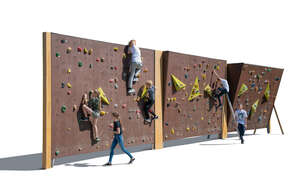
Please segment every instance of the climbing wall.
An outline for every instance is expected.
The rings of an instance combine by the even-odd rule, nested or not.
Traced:
[[[213,99],[204,92],[204,88],[209,84],[212,88],[216,88],[216,76],[212,73],[214,69],[221,77],[225,78],[226,68],[226,60],[221,60],[170,52],[164,52],[163,57],[163,63],[164,73],[163,78],[164,92],[163,113],[164,111],[163,127],[164,141],[196,136],[216,134],[221,133],[222,117],[222,107],[216,110]],[[181,83],[186,85],[185,88],[178,90],[177,92],[175,84],[179,82],[175,80],[170,76],[174,76]],[[193,99],[189,100],[193,88],[197,81],[198,82],[199,90],[199,92],[196,91]]]
[[[241,63],[236,64],[228,64],[227,67],[228,80],[230,87],[230,92],[231,100],[234,110],[238,108],[240,102],[242,103],[249,116],[248,121],[248,125],[247,129],[262,128],[266,128],[272,112],[273,107],[278,90],[283,71],[283,69],[274,68]],[[235,126],[232,118],[230,113],[228,113],[228,131],[235,131]],[[265,94],[270,96],[267,101]]]
[[[52,143],[51,152],[52,158],[56,158],[85,153],[100,151],[109,149],[113,136],[112,130],[108,126],[113,120],[111,113],[115,111],[119,112],[123,129],[125,146],[131,146],[143,144],[153,144],[154,134],[154,125],[144,125],[141,111],[140,104],[136,102],[136,96],[127,96],[126,85],[129,57],[126,53],[126,47],[122,45],[78,38],[74,37],[51,33],[51,63],[52,91],[51,95],[52,99]],[[100,142],[93,142],[91,126],[90,122],[79,120],[82,114],[80,105],[81,99],[84,93],[88,94],[91,89],[96,89],[101,87],[110,104],[103,103],[102,116],[99,118],[97,126],[99,130]],[[143,85],[146,80],[154,80],[154,50],[145,49],[141,49],[144,67],[143,65],[140,81],[132,86],[138,91],[142,89]]]

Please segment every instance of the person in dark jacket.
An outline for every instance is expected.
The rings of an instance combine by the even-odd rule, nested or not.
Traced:
[[[144,104],[143,110],[145,115],[145,121],[149,123],[151,123],[151,121],[149,113],[151,113],[153,115],[152,119],[157,119],[158,117],[151,109],[152,106],[155,102],[155,88],[151,80],[147,80],[145,86],[146,84],[147,91],[146,96],[145,94],[146,100]]]
[[[114,136],[111,147],[110,151],[110,155],[109,160],[104,166],[111,166],[112,164],[112,159],[114,154],[114,150],[118,143],[123,152],[127,154],[130,158],[130,160],[128,164],[131,164],[135,159],[126,149],[124,145],[124,143],[122,133],[122,127],[120,121],[119,113],[117,112],[113,112],[112,114],[115,119],[114,120],[113,124],[110,124],[110,128],[114,129],[113,130]]]

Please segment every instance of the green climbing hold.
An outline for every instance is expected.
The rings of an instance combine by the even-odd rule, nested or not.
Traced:
[[[59,150],[56,150],[55,155],[58,156],[60,152]]]
[[[271,70],[271,68],[268,68],[267,71],[270,72]]]
[[[56,53],[56,57],[60,57],[60,54],[58,53]]]
[[[61,108],[61,111],[63,114],[66,110],[66,106],[64,104]]]
[[[279,81],[280,79],[281,78],[277,77],[276,76],[275,81]]]
[[[80,67],[84,66],[83,65],[83,64],[80,60],[78,63],[79,68]]]

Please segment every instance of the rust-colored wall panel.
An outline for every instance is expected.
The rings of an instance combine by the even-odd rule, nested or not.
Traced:
[[[183,54],[172,52],[164,52],[163,56],[164,60],[163,64],[164,70],[164,95],[163,109],[164,113],[164,141],[203,135],[216,134],[221,134],[222,116],[222,106],[216,111],[212,101],[204,92],[204,87],[208,84],[215,85],[216,80],[216,76],[212,74],[213,70],[218,66],[216,70],[221,77],[225,77],[226,65],[226,61],[224,60],[213,59],[209,58]],[[199,79],[199,85],[201,96],[191,101],[187,101],[195,81],[197,75]],[[175,91],[170,74],[174,75],[186,85],[186,90]],[[176,101],[169,102],[169,98],[176,98]],[[203,81],[202,74],[206,74],[206,79]],[[179,113],[178,109],[181,110]]]
[[[52,158],[56,158],[78,154],[107,150],[110,146],[113,135],[108,126],[112,121],[111,112],[116,111],[120,113],[122,123],[124,130],[124,141],[126,146],[130,146],[144,144],[154,144],[154,126],[144,125],[142,115],[139,117],[136,111],[140,110],[139,105],[134,100],[136,96],[127,96],[126,83],[122,71],[127,71],[128,67],[128,60],[123,57],[125,45],[122,45],[84,39],[52,33],[52,62],[51,66],[52,70]],[[110,101],[109,105],[103,104],[103,110],[109,113],[99,118],[97,126],[98,126],[101,141],[95,144],[92,140],[91,127],[90,122],[78,122],[77,115],[83,93],[88,93],[89,90],[101,87]],[[146,80],[150,79],[154,81],[154,50],[145,49],[141,49],[143,60],[143,70],[141,73],[140,81],[132,86],[138,91],[142,86]],[[84,54],[83,50],[85,47],[88,50],[93,49],[92,54]],[[60,108],[64,105],[67,107],[66,112],[62,113]],[[72,48],[71,54],[66,52],[68,46]],[[117,83],[112,83],[108,80],[117,78]],[[104,62],[96,61],[97,58],[104,58]],[[82,52],[77,52],[77,47],[82,47]],[[77,66],[79,61],[83,63],[82,67]],[[73,88],[67,88],[67,83],[71,84]],[[73,105],[77,105],[77,109],[73,112]],[[72,73],[66,73],[70,67]],[[121,108],[124,103],[127,108]],[[58,156],[54,153],[59,150]],[[65,88],[61,87],[64,82]],[[114,48],[119,48],[115,52]],[[69,95],[67,91],[72,91]],[[119,105],[115,108],[115,104]]]
[[[234,110],[238,108],[239,103],[243,104],[245,110],[249,113],[253,104],[254,104],[257,99],[259,99],[259,103],[256,112],[251,115],[251,118],[248,119],[248,125],[247,129],[262,128],[266,128],[268,122],[271,116],[272,111],[273,107],[280,83],[281,78],[283,73],[283,69],[248,64],[241,63],[237,64],[227,64],[228,77],[228,81],[232,92],[230,92],[231,96],[231,99]],[[235,131],[234,124],[230,113],[228,113],[228,131]],[[270,85],[270,97],[268,101],[264,101],[264,93],[267,86],[268,81]],[[238,96],[239,91],[243,83],[248,87],[248,91],[247,91],[239,97]]]

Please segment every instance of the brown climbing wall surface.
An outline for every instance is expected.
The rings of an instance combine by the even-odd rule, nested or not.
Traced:
[[[51,33],[52,41],[51,52],[52,50],[52,63],[51,61],[52,74],[52,158],[56,158],[78,154],[100,151],[109,149],[112,140],[113,134],[111,130],[108,126],[112,121],[112,112],[117,110],[120,114],[121,120],[124,130],[124,138],[125,146],[130,146],[142,144],[154,144],[154,126],[144,125],[139,106],[135,100],[136,96],[128,96],[126,88],[125,76],[124,72],[128,71],[128,58],[124,53],[125,46],[116,44],[78,38],[74,37]],[[77,122],[80,117],[80,103],[83,94],[100,87],[101,87],[110,103],[110,105],[104,104],[101,110],[107,113],[99,118],[97,126],[99,130],[100,142],[97,143],[93,142],[90,122],[84,121]],[[145,49],[141,49],[144,64],[140,79],[133,87],[138,91],[147,79],[154,80],[154,50]]]
[[[278,90],[283,71],[283,69],[247,64],[241,63],[236,64],[227,64],[228,81],[231,88],[231,100],[234,110],[238,107],[239,103],[243,104],[244,108],[249,114],[252,106],[258,99],[259,101],[255,112],[250,112],[252,113],[248,121],[248,125],[247,129],[262,128],[266,128],[272,112],[272,110]],[[228,113],[228,131],[235,131],[234,123],[233,122],[230,113]],[[270,88],[270,96],[268,101],[265,100],[264,94],[267,87],[268,83]],[[248,89],[244,93],[239,96],[239,93],[244,84]]]
[[[163,82],[164,88],[164,100],[163,107],[164,115],[163,132],[165,141],[203,135],[217,134],[221,133],[222,116],[222,109],[220,108],[216,111],[214,103],[212,99],[208,95],[204,93],[204,87],[208,84],[212,87],[216,87],[216,76],[211,73],[215,70],[221,77],[225,78],[226,64],[226,60],[221,60],[208,58],[170,52],[164,52],[163,56],[164,78]],[[191,93],[196,77],[198,77],[200,96],[197,97],[190,101],[188,99]],[[175,76],[175,77],[187,86],[183,89],[176,91],[174,84],[175,82],[171,79],[171,74]]]

